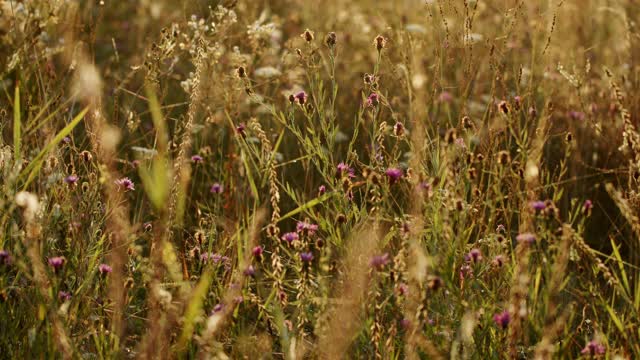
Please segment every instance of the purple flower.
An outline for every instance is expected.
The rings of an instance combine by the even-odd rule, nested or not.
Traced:
[[[313,224],[307,221],[298,221],[296,227],[296,231],[301,234],[310,236],[314,235],[317,230],[318,230],[318,226],[317,224]]]
[[[71,295],[69,292],[63,291],[59,291],[58,296],[59,300],[63,302],[67,301],[71,299]]]
[[[9,252],[5,250],[0,250],[0,265],[10,265],[12,260],[11,256]]]
[[[300,254],[300,259],[304,262],[310,262],[312,261],[314,257],[312,253],[310,252],[303,252],[301,253]]]
[[[407,284],[403,283],[402,283],[398,285],[397,289],[398,293],[400,296],[404,296],[408,294],[409,288]]]
[[[326,192],[326,187],[325,185],[321,185],[318,190],[318,191],[319,196],[321,196],[325,194]]]
[[[495,256],[492,262],[496,267],[502,267],[504,264],[505,260],[503,255],[499,255]]]
[[[202,162],[203,161],[203,157],[199,155],[196,154],[191,157],[192,162],[196,163],[197,164]]]
[[[106,264],[103,263],[98,266],[99,272],[103,275],[107,275],[107,274],[112,272],[112,267]]]
[[[245,136],[246,138],[246,131],[245,133],[246,127],[243,123],[241,123],[237,125],[235,129],[238,134],[244,138]]]
[[[544,201],[539,201],[533,201],[529,204],[531,208],[535,211],[542,211],[546,209],[546,205]]]
[[[283,240],[290,244],[299,239],[298,233],[294,232],[288,232],[284,234],[283,234],[281,238]]]
[[[472,277],[473,275],[473,270],[469,264],[465,263],[460,268],[459,273],[459,277],[461,281],[468,277]]]
[[[351,178],[355,177],[354,173],[354,169],[350,167],[346,164],[342,162],[337,165],[336,170],[337,168],[337,177],[341,177],[346,174],[349,178]]]
[[[569,111],[568,116],[573,120],[583,121],[585,119],[585,115],[583,112],[577,111]]]
[[[378,105],[380,101],[380,98],[378,94],[374,92],[369,95],[367,99],[367,106],[369,107],[373,107]]]
[[[255,275],[255,267],[254,269],[253,265],[249,265],[244,271],[243,274],[247,276],[251,276]]]
[[[294,95],[295,101],[296,101],[301,105],[305,105],[305,104],[307,100],[307,96],[306,92],[302,91],[300,91]]]
[[[388,253],[384,253],[384,254],[374,256],[370,259],[369,264],[372,267],[378,269],[376,270],[380,270],[388,264],[390,260],[390,257]]]
[[[403,329],[408,329],[411,325],[411,321],[409,320],[410,319],[404,318],[400,320],[400,324]]]
[[[64,182],[70,185],[75,185],[79,179],[80,178],[76,175],[75,174],[67,176],[64,180]]]
[[[403,176],[403,172],[401,169],[397,168],[390,168],[385,171],[385,173],[389,180],[390,184],[394,184]]]
[[[532,233],[523,233],[518,235],[517,234],[516,240],[519,242],[525,242],[523,243],[531,244],[535,242],[536,240],[536,236]]]
[[[252,249],[252,255],[258,259],[262,257],[264,250],[265,249],[261,246],[257,246]]]
[[[588,213],[589,212],[592,210],[593,206],[593,202],[590,200],[588,199],[584,201],[583,207],[583,211]]]
[[[71,138],[68,136],[66,136],[63,138],[63,142],[67,144],[71,142]]]
[[[501,313],[495,314],[493,318],[494,322],[501,328],[503,329],[503,330],[507,328],[510,322],[511,318],[510,313],[506,310]]]
[[[468,256],[469,260],[473,261],[475,263],[480,262],[478,261],[482,260],[482,254],[480,250],[476,248],[475,248],[471,250],[467,256]]]
[[[60,256],[56,257],[53,257],[48,259],[48,263],[52,268],[53,266],[54,271],[57,272],[61,269],[65,262],[65,261],[64,257],[58,257]]]
[[[601,344],[594,340],[590,340],[586,345],[581,351],[581,354],[586,355],[600,355],[605,353],[606,352],[606,348]]]
[[[223,310],[224,306],[223,304],[219,303],[215,305],[212,311],[212,313],[216,313],[222,310]]]
[[[502,234],[506,233],[506,229],[504,225],[500,224],[496,227],[496,233]]]
[[[444,91],[439,95],[438,100],[439,102],[444,103],[450,103],[453,99],[453,97],[451,93],[447,91]]]
[[[215,183],[211,186],[210,191],[210,192],[215,194],[219,194],[223,192],[223,187],[222,185],[218,183]]]
[[[125,191],[131,191],[135,190],[135,187],[133,181],[131,181],[128,177],[124,177],[115,181],[115,182],[119,187],[124,188]]]

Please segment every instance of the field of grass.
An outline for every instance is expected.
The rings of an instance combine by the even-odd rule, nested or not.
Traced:
[[[577,358],[640,359],[640,4],[637,0],[321,0],[0,0],[0,358],[13,359],[572,359]]]

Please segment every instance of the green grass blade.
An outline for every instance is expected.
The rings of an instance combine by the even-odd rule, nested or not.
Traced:
[[[20,95],[19,84],[15,87],[14,104],[14,112],[13,133],[14,155],[15,162],[18,163],[21,158],[21,120],[20,99]]]

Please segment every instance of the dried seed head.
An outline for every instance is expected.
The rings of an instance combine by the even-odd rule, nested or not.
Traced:
[[[505,115],[508,115],[509,113],[509,107],[506,101],[502,100],[498,105],[499,110]]]
[[[473,167],[472,167],[468,169],[468,173],[470,180],[475,180],[477,177],[477,170]]]
[[[81,159],[86,162],[91,162],[93,158],[93,157],[90,151],[85,150],[80,153],[80,155]]]
[[[452,128],[448,130],[445,135],[445,142],[448,144],[453,144],[457,138],[457,130],[454,128]]]
[[[428,285],[429,289],[435,292],[436,291],[440,289],[443,285],[443,280],[438,276],[434,276],[429,280]]]
[[[325,40],[325,44],[331,49],[333,49],[335,46],[337,42],[337,37],[335,33],[336,32],[331,32],[329,33],[328,33]]]
[[[347,220],[347,216],[341,213],[339,214],[338,214],[336,218],[336,222],[340,224],[344,224]]]
[[[240,78],[245,78],[246,76],[246,71],[244,67],[243,66],[239,66],[237,70],[237,76]]]
[[[386,47],[386,40],[382,35],[378,35],[375,39],[374,41],[374,45],[379,52]]]
[[[500,151],[498,154],[498,160],[501,165],[506,165],[510,163],[511,161],[510,154],[506,151]]]
[[[573,136],[571,132],[567,132],[566,137],[565,135],[565,139],[567,142],[571,142],[573,138]]]
[[[309,43],[314,40],[314,33],[310,30],[308,29],[307,28],[301,36],[305,41]]]
[[[405,134],[405,130],[404,126],[401,122],[397,122],[394,126],[393,128],[393,132],[396,137],[401,137]]]
[[[462,127],[466,130],[472,129],[473,128],[473,124],[469,116],[464,116],[462,119]]]
[[[274,224],[269,224],[267,227],[267,234],[272,237],[277,237],[280,232],[280,229]]]

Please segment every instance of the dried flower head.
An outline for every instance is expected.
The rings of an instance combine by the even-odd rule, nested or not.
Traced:
[[[335,46],[337,42],[337,37],[335,32],[329,32],[326,37],[325,40],[325,44],[331,49],[333,49]]]
[[[382,35],[378,35],[374,40],[374,45],[378,51],[379,52],[386,47],[387,40]]]
[[[307,29],[301,35],[301,36],[305,41],[309,43],[313,41],[315,37],[314,38],[314,34],[311,30]]]
[[[103,263],[98,266],[98,268],[99,272],[103,275],[106,275],[112,272],[112,267],[106,264]]]
[[[124,177],[115,181],[116,185],[118,185],[120,189],[122,189],[125,191],[131,191],[135,190],[135,187],[133,181],[131,181],[128,177]]]

